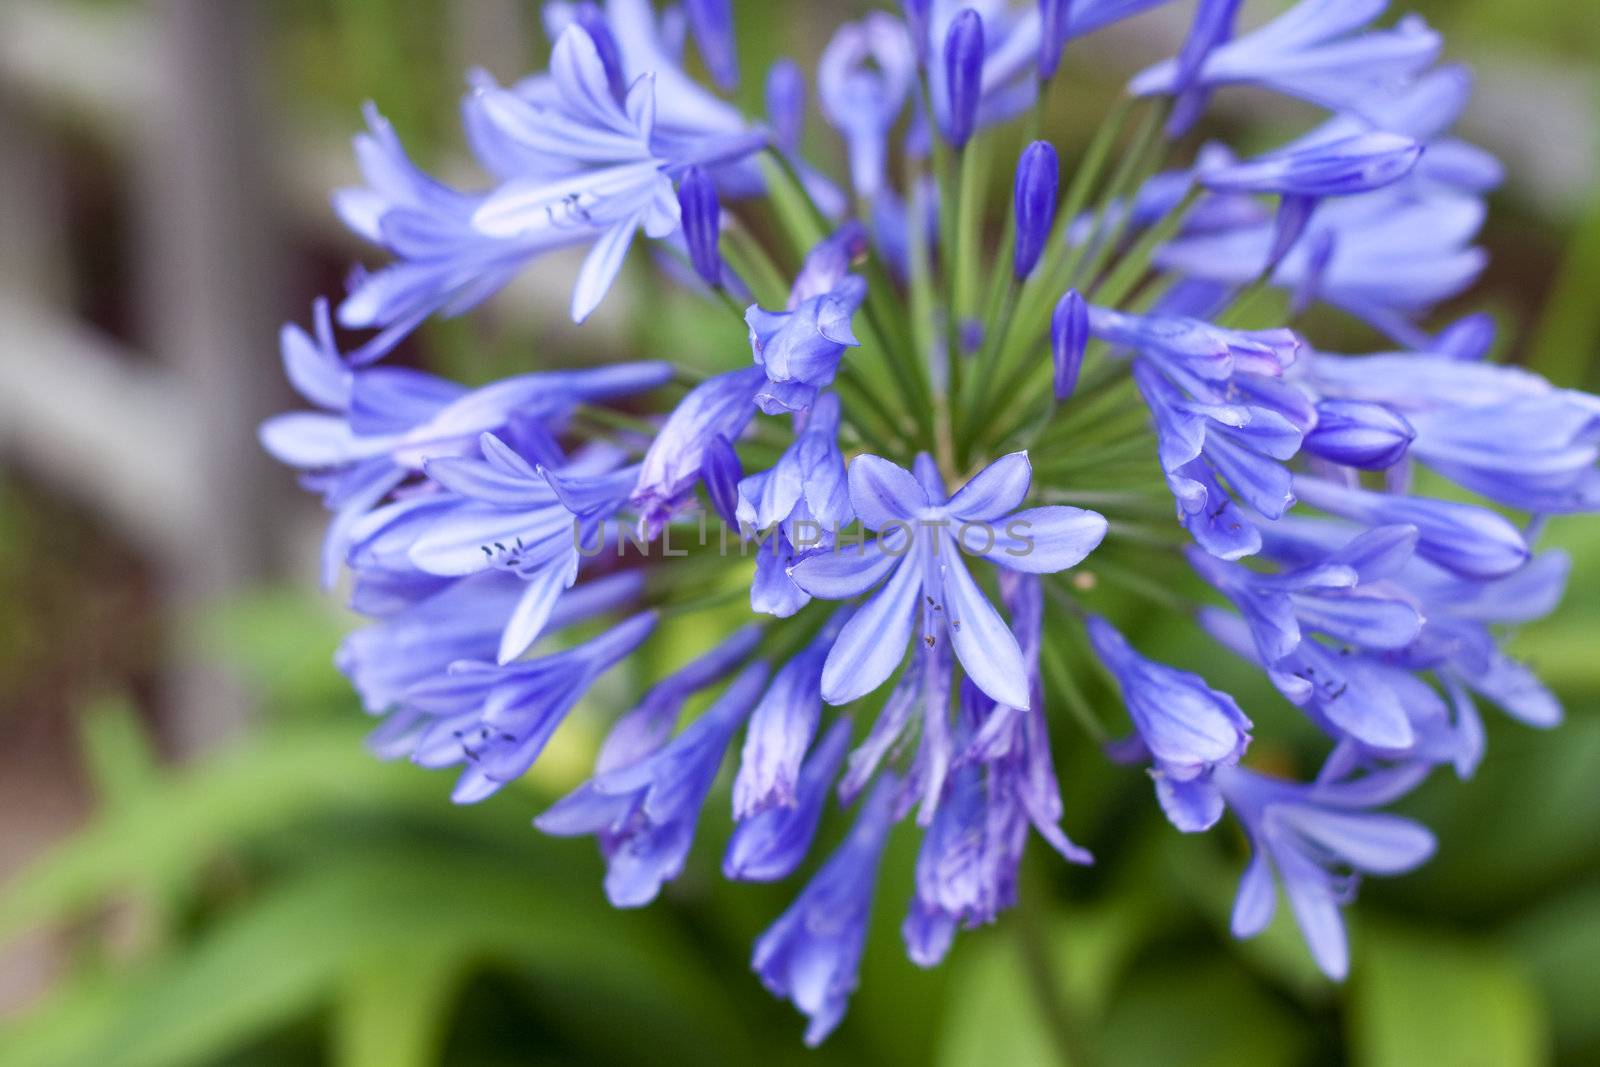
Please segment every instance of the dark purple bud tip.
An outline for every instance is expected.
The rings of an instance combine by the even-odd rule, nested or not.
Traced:
[[[731,4],[731,0],[685,0],[684,6],[697,47],[713,80],[723,91],[731,91],[738,86],[738,67]]]
[[[626,98],[627,83],[623,72],[619,48],[602,11],[595,2],[583,2],[574,9],[573,20],[592,40],[605,71],[608,87],[613,97],[620,102]]]
[[[1033,271],[1045,246],[1055,217],[1059,179],[1059,164],[1057,152],[1048,141],[1035,141],[1021,155],[1015,175],[1014,200],[1016,235],[1014,266],[1015,275],[1019,280],[1027,278]]]
[[[774,140],[778,147],[791,152],[798,149],[803,129],[805,109],[805,82],[799,67],[793,60],[782,58],[774,63],[768,74],[765,96],[768,120],[773,130]]]
[[[712,506],[724,523],[733,528],[737,528],[738,484],[743,476],[742,464],[735,450],[726,436],[720,434],[713,437],[703,452],[701,473]]]
[[[981,97],[982,68],[985,53],[984,30],[981,18],[975,10],[968,8],[961,11],[951,22],[944,44],[944,66],[947,112],[944,134],[948,142],[958,150],[964,148],[974,132],[978,105]]]
[[[678,193],[683,231],[692,265],[701,278],[714,289],[722,285],[722,263],[718,249],[720,234],[720,206],[714,184],[699,168],[691,167],[680,185]]]
[[[982,322],[974,318],[965,318],[960,322],[958,337],[960,347],[963,353],[970,356],[976,354],[983,344],[985,337],[985,328]]]
[[[1065,401],[1074,392],[1082,365],[1089,334],[1089,320],[1087,303],[1076,289],[1066,291],[1052,314],[1051,331],[1055,397],[1059,401]]]
[[[1379,470],[1388,468],[1403,459],[1416,433],[1406,420],[1387,406],[1370,402],[1334,399],[1317,404],[1318,424],[1303,440],[1304,452],[1338,464],[1362,469]]]

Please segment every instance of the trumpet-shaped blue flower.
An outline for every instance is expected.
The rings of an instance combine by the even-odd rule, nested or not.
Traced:
[[[1413,604],[1370,591],[1370,584],[1395,572],[1410,558],[1418,537],[1413,527],[1379,527],[1360,536],[1319,563],[1279,573],[1255,571],[1192,549],[1186,553],[1192,566],[1239,607],[1251,627],[1263,663],[1274,665],[1301,647],[1305,631],[1316,632],[1343,643],[1376,650],[1402,650],[1418,637],[1424,621]]]
[[[841,1022],[849,997],[856,987],[881,855],[893,820],[895,780],[888,775],[881,779],[863,804],[850,834],[784,913],[756,942],[751,965],[770,992],[790,999],[798,1010],[810,1017],[805,1037],[807,1045],[816,1046]]]
[[[544,832],[559,836],[598,835],[608,868],[605,883],[608,897],[617,907],[638,907],[653,901],[663,884],[681,873],[705,801],[735,730],[748,714],[766,678],[766,667],[758,662],[746,668],[705,713],[663,748],[638,762],[601,773],[539,816],[534,824]]]
[[[336,666],[350,678],[368,712],[378,715],[400,704],[411,687],[445,674],[456,661],[497,661],[507,624],[526,595],[525,583],[509,572],[494,570],[451,581],[442,588],[345,637],[335,657]],[[636,572],[619,572],[586,582],[559,595],[546,620],[547,627],[555,629],[622,607],[634,599],[642,588],[642,576]]]
[[[1128,88],[1137,95],[1174,93],[1194,87],[1211,88],[1235,84],[1257,85],[1337,111],[1357,105],[1376,91],[1403,84],[1433,63],[1441,49],[1440,37],[1417,17],[1406,17],[1394,29],[1366,29],[1388,7],[1388,0],[1304,0],[1257,30],[1208,50],[1196,68],[1186,69],[1184,56],[1155,65],[1134,78]]]
[[[1417,554],[1455,573],[1474,578],[1484,579],[1505,576],[1525,565],[1531,554],[1523,536],[1507,519],[1487,509],[1456,502],[1387,494],[1345,486],[1327,480],[1303,478],[1296,483],[1302,501],[1337,515],[1372,525],[1410,525],[1418,530]]]
[[[790,803],[769,806],[741,818],[731,838],[723,863],[724,873],[731,879],[750,881],[774,881],[789,876],[805,858],[819,825],[830,787],[848,749],[850,738],[850,719],[841,717],[805,757],[795,776]],[[741,774],[751,758],[747,755],[741,766]]]
[[[749,660],[759,644],[761,632],[757,626],[746,626],[736,631],[708,651],[652,686],[632,709],[619,717],[605,737],[595,761],[595,771],[601,774],[635,764],[660,749],[668,740],[677,724],[685,704],[695,695],[723,680]]]
[[[832,383],[846,349],[860,345],[851,328],[851,319],[866,297],[866,284],[860,277],[846,274],[826,291],[799,301],[790,311],[771,312],[752,305],[745,314],[754,361],[764,370],[769,383],[757,394],[756,403],[768,414],[803,411],[815,401],[818,391]]]
[[[1097,657],[1117,680],[1140,745],[1153,762],[1153,775],[1162,805],[1173,825],[1190,832],[1208,829],[1221,816],[1222,802],[1211,786],[1216,770],[1235,765],[1249,744],[1251,724],[1232,697],[1212,688],[1200,676],[1161,664],[1139,655],[1115,628],[1097,616],[1085,620],[1089,638]]]
[[[1348,951],[1340,909],[1352,896],[1361,874],[1393,875],[1405,873],[1428,859],[1436,847],[1432,833],[1409,819],[1369,810],[1405,795],[1428,771],[1425,765],[1415,764],[1353,778],[1303,785],[1271,779],[1236,767],[1219,772],[1216,783],[1250,839],[1253,855],[1241,882],[1232,917],[1232,932],[1243,939],[1257,935],[1270,923],[1276,904],[1274,877],[1283,885],[1294,916],[1318,966],[1331,977],[1342,980],[1348,969]]]
[[[707,380],[690,391],[668,419],[644,456],[630,502],[641,514],[644,528],[653,535],[688,501],[701,476],[706,451],[718,437],[730,441],[738,437],[755,414],[755,396],[767,378],[760,367],[725,373]]]
[[[827,653],[849,615],[849,608],[841,609],[805,649],[781,667],[753,713],[745,739],[738,775],[733,788],[733,806],[735,818],[744,821],[772,807],[794,807],[802,763],[814,737],[822,712],[820,680]]]
[[[874,12],[859,22],[842,25],[822,53],[818,68],[818,92],[822,110],[829,123],[839,131],[847,144],[852,185],[857,195],[868,200],[876,196],[884,181],[888,152],[888,135],[904,107],[915,76],[915,56],[910,39],[900,21],[882,12]]]
[[[425,681],[406,690],[399,716],[412,723],[405,746],[414,762],[432,768],[466,764],[451,797],[458,803],[478,802],[529,770],[570,710],[599,676],[634,650],[655,627],[656,615],[646,612],[633,617],[578,647],[529,661],[505,665],[466,660],[453,665],[447,675]]]

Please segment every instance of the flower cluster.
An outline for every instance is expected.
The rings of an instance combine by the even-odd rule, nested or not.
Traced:
[[[1148,768],[1161,807],[1178,831],[1205,831],[1231,812],[1250,842],[1233,929],[1248,938],[1270,921],[1280,883],[1319,966],[1336,978],[1348,968],[1340,911],[1361,875],[1406,872],[1434,848],[1426,828],[1383,811],[1443,763],[1467,777],[1485,754],[1480,700],[1532,726],[1554,726],[1561,710],[1532,673],[1502,650],[1500,628],[1551,612],[1563,591],[1567,560],[1534,545],[1543,515],[1600,510],[1600,401],[1489,360],[1494,325],[1474,316],[1430,333],[1431,308],[1468,287],[1484,263],[1473,241],[1500,166],[1448,132],[1471,86],[1417,17],[1382,25],[1386,0],[1302,0],[1258,29],[1240,30],[1238,0],[1201,0],[1179,54],[1134,76],[1088,146],[1034,140],[1019,152],[1002,237],[982,227],[988,164],[1046,130],[1067,46],[1164,0],[911,1],[839,27],[815,66],[815,93],[836,149],[804,156],[808,77],[790,60],[768,71],[760,120],[727,102],[741,75],[730,3],[704,0],[659,17],[646,0],[549,4],[550,70],[507,88],[476,75],[461,110],[469,147],[491,180],[482,192],[453,189],[415,167],[375,109],[355,147],[366,184],[336,195],[339,216],[390,258],[281,339],[287,376],[316,409],[271,419],[261,438],[329,507],[323,579],[350,571],[352,608],[372,620],[342,645],[337,660],[374,716],[378,753],[460,771],[454,799],[477,803],[524,774],[596,681],[736,574],[753,616],[617,714],[589,781],[535,819],[545,833],[597,837],[613,904],[644,906],[681,872],[730,748],[738,750],[726,877],[788,879],[830,833],[838,842],[753,950],[760,980],[809,1016],[812,1044],[838,1025],[855,984],[885,841],[904,822],[922,841],[902,933],[913,961],[934,965],[960,929],[992,921],[1017,898],[1019,863],[1032,832],[1070,863],[1092,862],[1067,836],[1052,758],[1045,669],[1098,662],[1131,727],[1106,755]],[[553,248],[587,248],[570,297],[575,322],[599,308],[641,232],[665,274],[740,321],[748,347],[522,374],[474,389],[383,359],[429,316],[468,311]],[[1248,768],[1254,715],[1198,674],[1147,658],[1128,637],[1141,593],[1165,610],[1191,587],[1195,621],[1255,668],[1328,739],[1317,770],[1297,782]],[[1320,111],[1320,122],[1278,149],[1246,159],[1191,133],[1223,86],[1288,95]],[[1379,355],[1327,355],[1287,325],[1314,302],[1340,310],[1389,340]],[[698,527],[689,561],[624,551]],[[837,805],[856,809],[841,837],[824,816]],[[1189,583],[1137,580],[1174,563]],[[707,547],[705,515],[725,523],[720,546]],[[369,334],[342,348],[334,326]]]

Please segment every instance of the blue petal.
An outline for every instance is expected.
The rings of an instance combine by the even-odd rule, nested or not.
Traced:
[[[922,585],[920,568],[909,563],[899,567],[887,584],[860,609],[844,628],[828,655],[822,677],[822,692],[825,700],[832,705],[844,704],[872,692],[888,679],[904,658],[917,614],[918,598]]]
[[[1016,510],[1026,498],[1031,482],[1032,474],[1027,452],[1019,451],[1002,457],[987,466],[951,497],[945,507],[947,513],[958,520],[976,523],[993,522]]]
[[[1058,505],[1024,510],[1011,515],[996,531],[996,548],[984,555],[993,562],[1009,569],[1029,573],[1054,573],[1074,566],[1083,561],[1102,541],[1109,526],[1104,517],[1093,511]]]
[[[978,588],[958,555],[950,554],[943,566],[943,592],[953,648],[963,668],[976,685],[999,704],[1025,711],[1031,704],[1026,665],[1014,634]]]
[[[864,454],[856,457],[849,467],[848,477],[851,501],[857,516],[868,529],[879,530],[896,522],[913,521],[929,504],[927,494],[911,473],[878,456]]]

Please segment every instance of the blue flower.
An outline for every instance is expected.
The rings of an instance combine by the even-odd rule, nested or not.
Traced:
[[[720,88],[730,92],[738,86],[738,67],[730,0],[687,0],[685,8],[697,45],[709,71]]]
[[[1116,679],[1139,742],[1151,758],[1158,795],[1170,820],[1181,830],[1192,832],[1207,829],[1221,816],[1221,801],[1210,785],[1218,769],[1236,765],[1249,743],[1251,724],[1232,697],[1210,687],[1200,676],[1141,657],[1115,628],[1095,615],[1086,620],[1087,633],[1096,655]]]
[[[1361,31],[1385,11],[1388,0],[1302,0],[1294,8],[1252,32],[1209,50],[1185,83],[1183,57],[1157,64],[1133,78],[1128,88],[1137,95],[1172,93],[1192,86],[1210,88],[1234,84],[1255,84],[1335,110],[1358,104],[1377,90],[1403,83],[1420,73],[1436,59],[1442,46],[1439,36],[1413,15],[1392,29]]]
[[[836,705],[876,690],[899,665],[919,620],[924,642],[937,643],[945,632],[960,663],[977,685],[994,700],[1016,707],[1029,707],[1020,649],[1010,631],[977,587],[960,556],[970,551],[1008,569],[1046,574],[1074,566],[1094,550],[1105,534],[1106,521],[1096,513],[1060,505],[1017,511],[1027,494],[1032,474],[1025,453],[1016,453],[997,460],[947,500],[935,474],[927,485],[905,470],[871,454],[858,457],[849,468],[850,497],[857,516],[866,528],[885,535],[855,551],[832,551],[800,560],[790,572],[797,585],[812,595],[826,599],[852,599],[883,581],[883,586],[846,625],[829,655],[822,679],[823,698]]]
[[[808,754],[795,777],[791,802],[767,807],[741,818],[730,840],[723,864],[723,871],[729,879],[749,881],[774,881],[789,876],[807,855],[819,824],[829,788],[840,767],[850,741],[850,719],[841,717]],[[750,759],[741,762],[741,774]]]
[[[752,305],[745,314],[754,361],[764,370],[769,383],[756,396],[756,402],[767,414],[802,411],[812,406],[818,391],[832,383],[846,348],[860,345],[851,328],[851,319],[866,297],[866,282],[854,275],[846,275],[827,291],[804,299],[786,312],[771,312]]]
[[[1067,400],[1075,390],[1085,354],[1089,333],[1088,306],[1076,289],[1069,289],[1061,298],[1052,314],[1051,331],[1053,382],[1055,398],[1059,401]]]
[[[397,715],[410,724],[406,745],[413,761],[424,767],[437,768],[466,763],[452,796],[457,803],[477,803],[527,771],[540,755],[551,736],[596,678],[634,650],[655,627],[656,615],[646,612],[635,616],[575,648],[533,660],[502,666],[481,661],[457,661],[445,676],[429,679],[407,690]]]
[[[1432,354],[1389,354],[1365,357],[1317,356],[1309,370],[1314,387],[1348,401],[1380,402],[1402,413],[1415,436],[1408,454],[1445,477],[1500,504],[1541,514],[1600,511],[1600,400],[1587,394],[1557,389],[1526,370],[1481,363],[1465,368],[1460,360]]]
[[[1191,27],[1176,61],[1176,69],[1171,90],[1176,99],[1167,127],[1168,136],[1179,136],[1186,132],[1200,116],[1209,98],[1209,87],[1201,82],[1202,69],[1211,53],[1232,38],[1241,0],[1199,0]]]
[[[637,467],[614,469],[616,456],[601,456],[597,462],[568,464],[556,470],[537,469],[492,434],[482,437],[483,458],[443,457],[426,462],[425,470],[435,483],[453,496],[437,499],[419,527],[407,553],[412,564],[431,575],[460,576],[492,568],[509,571],[524,580],[525,592],[507,622],[497,657],[502,665],[517,657],[542,633],[558,596],[576,581],[583,549],[594,541],[601,525],[624,504],[637,478]]]
[[[771,469],[745,477],[738,483],[736,519],[743,532],[766,536],[757,559],[757,578],[751,589],[753,610],[788,618],[811,599],[788,575],[798,551],[832,547],[837,532],[849,524],[854,516],[849,497],[845,464],[837,443],[839,408],[837,398],[829,392],[819,397],[793,442]]]
[[[1421,648],[1413,650],[1419,664],[1435,668],[1460,716],[1476,717],[1469,693],[1481,694],[1526,725],[1550,729],[1562,721],[1561,704],[1530,668],[1505,654],[1490,626],[1521,623],[1544,617],[1557,607],[1565,589],[1572,562],[1564,552],[1544,552],[1523,568],[1505,577],[1477,582],[1416,563],[1401,577],[1407,591],[1417,598],[1428,619]]]
[[[1065,834],[1040,657],[1067,636],[1046,630],[1045,591],[1080,619],[1134,726],[1105,756],[1149,767],[1159,805],[1180,831],[1204,831],[1233,809],[1254,850],[1234,916],[1241,937],[1265,925],[1281,880],[1320,966],[1337,977],[1347,966],[1339,909],[1360,873],[1409,870],[1433,848],[1422,828],[1375,810],[1442,766],[1469,777],[1485,757],[1484,700],[1531,727],[1553,727],[1563,711],[1533,670],[1506,653],[1506,630],[1555,610],[1570,572],[1565,554],[1534,551],[1546,515],[1600,510],[1600,400],[1491,361],[1494,321],[1471,313],[1447,325],[1424,318],[1475,280],[1486,259],[1474,242],[1503,168],[1451,132],[1472,87],[1461,67],[1430,68],[1441,42],[1418,18],[1375,29],[1385,0],[1300,0],[1271,22],[1241,33],[1239,0],[1199,0],[1178,55],[1133,79],[1134,93],[1170,97],[1167,137],[1156,136],[1157,104],[1132,142],[1110,120],[1075,159],[1074,217],[1058,220],[1056,134],[1030,130],[1015,176],[1010,246],[989,240],[1002,228],[933,137],[968,153],[980,132],[1036,106],[1069,41],[1160,5],[1161,0],[911,0],[838,29],[816,74],[837,158],[810,159],[801,67],[780,59],[765,78],[765,129],[684,68],[690,34],[713,81],[731,88],[740,68],[729,0],[694,0],[657,14],[650,0],[550,1],[542,9],[554,47],[550,70],[503,86],[474,72],[460,115],[487,187],[457,190],[417,169],[375,111],[356,147],[365,185],[335,198],[348,225],[392,254],[389,265],[353,275],[340,323],[370,332],[340,351],[327,303],[281,337],[285,372],[313,409],[269,420],[259,435],[333,513],[323,548],[324,578],[351,571],[350,606],[370,621],[341,645],[337,662],[380,725],[368,742],[381,756],[461,768],[455,800],[476,802],[526,771],[597,677],[636,652],[661,616],[708,651],[661,679],[613,721],[587,782],[536,820],[549,833],[597,835],[614,903],[638,907],[680,873],[729,747],[741,748],[723,874],[755,881],[789,877],[829,829],[828,794],[861,807],[852,832],[755,948],[761,981],[808,1014],[811,1044],[836,1027],[857,980],[880,857],[891,825],[915,812],[922,836],[903,939],[916,964],[943,959],[958,929],[992,921],[1017,899],[1020,860],[1034,830],[1068,863],[1091,861]],[[596,308],[642,229],[661,279],[745,321],[753,365],[708,348],[666,361],[516,375],[472,389],[420,371],[377,364],[425,319],[474,307],[549,249],[588,248],[572,282],[575,319]],[[1146,658],[1094,610],[1108,602],[1096,579],[1198,626],[1277,689],[1324,749],[1314,782],[1278,781],[1239,767],[1254,728],[1233,698],[1196,675]],[[1250,157],[1181,137],[1221,87],[1263,87],[1328,109],[1310,131]],[[1360,357],[1319,354],[1289,329],[1248,329],[1270,284],[1296,315],[1319,302],[1366,321],[1401,350]],[[741,564],[688,537],[637,567],[598,549],[680,532],[702,481],[714,513],[739,530]],[[1112,532],[1118,557],[1069,581],[1040,577],[1080,564]],[[1414,493],[1418,465],[1483,503]],[[1162,579],[1183,557],[1228,608],[1200,602],[1202,582]],[[717,621],[744,586],[760,624]],[[874,329],[834,390],[863,307]],[[1150,512],[1164,480],[1178,523]],[[781,272],[793,250],[806,253],[785,296]],[[688,381],[668,411],[647,393]],[[852,196],[824,175],[847,164]],[[864,704],[825,723],[825,705]]]
[[[769,70],[765,88],[765,97],[768,120],[773,129],[773,143],[786,152],[795,152],[799,148],[805,120],[806,87],[803,75],[795,62],[786,58],[775,62]]]
[[[527,374],[472,390],[427,373],[404,368],[361,366],[366,349],[346,359],[336,349],[327,301],[318,301],[314,309],[316,338],[291,323],[282,329],[281,344],[287,375],[303,396],[322,410],[284,414],[267,420],[258,431],[264,448],[280,461],[304,471],[335,514],[323,542],[322,575],[324,584],[331,586],[351,547],[354,530],[370,512],[421,468],[426,457],[475,454],[481,434],[518,431],[543,436],[545,425],[558,425],[574,405],[652,388],[670,378],[671,366],[664,363],[619,364],[593,370]]]
[[[1433,855],[1434,836],[1412,820],[1368,810],[1403,796],[1427,774],[1426,765],[1413,764],[1354,778],[1303,785],[1271,779],[1236,767],[1218,773],[1216,780],[1230,810],[1238,817],[1250,841],[1253,854],[1240,885],[1231,923],[1235,937],[1253,937],[1269,925],[1276,907],[1274,876],[1282,883],[1294,916],[1318,966],[1332,978],[1342,979],[1348,971],[1348,950],[1339,907],[1352,899],[1361,874],[1395,875],[1412,870]]]
[[[1397,650],[1407,647],[1419,634],[1424,620],[1412,604],[1363,587],[1394,574],[1409,558],[1418,540],[1415,527],[1393,526],[1371,530],[1314,564],[1277,573],[1257,571],[1192,550],[1186,553],[1192,566],[1239,607],[1251,627],[1263,662],[1273,666],[1301,647],[1304,631],[1320,632],[1338,642],[1376,650]]]
[[[1301,478],[1296,483],[1301,500],[1314,507],[1370,525],[1408,525],[1418,528],[1417,555],[1460,575],[1483,579],[1505,576],[1525,565],[1531,554],[1523,536],[1507,519],[1485,508],[1449,501],[1387,494],[1342,485],[1323,479]]]
[[[850,614],[849,608],[839,610],[809,645],[779,669],[751,717],[733,790],[734,818],[745,821],[773,807],[795,807],[802,763],[819,724],[822,708],[820,682],[826,654]]]
[[[618,717],[602,743],[595,761],[595,772],[603,773],[635,764],[659,750],[669,739],[687,702],[695,695],[722,680],[744,664],[756,650],[762,635],[759,627],[747,626],[734,632],[708,651],[652,686],[631,710]]]
[[[370,713],[379,714],[397,706],[411,688],[427,680],[444,675],[454,663],[462,661],[496,661],[504,630],[525,595],[525,584],[510,572],[494,570],[455,580],[344,638],[336,655],[336,664],[350,679]],[[643,587],[641,573],[621,572],[588,581],[559,595],[545,622],[553,630],[620,607],[634,599]]]
[[[858,196],[871,201],[884,182],[888,150],[888,134],[902,111],[915,77],[915,58],[911,42],[899,20],[879,11],[861,21],[842,25],[822,53],[817,70],[819,99],[826,119],[842,134],[848,149],[852,186]]]
[[[1273,193],[1282,197],[1268,263],[1276,266],[1303,234],[1321,198],[1367,193],[1396,183],[1412,171],[1423,154],[1422,144],[1395,133],[1368,132],[1337,139],[1295,145],[1243,162],[1215,162],[1200,166],[1197,180],[1213,191],[1232,194]]]
[[[891,775],[883,777],[866,800],[849,835],[788,908],[756,942],[751,965],[771,993],[790,999],[809,1019],[805,1040],[810,1047],[820,1044],[842,1019],[849,997],[856,987],[881,855],[892,822],[894,794],[898,784]]]
[[[718,247],[720,239],[720,205],[714,184],[698,167],[691,167],[677,190],[684,236],[691,264],[702,280],[712,288],[720,288],[724,282],[724,268]]]
[[[993,921],[999,912],[1015,903],[1019,868],[1030,825],[1068,861],[1087,865],[1093,857],[1070,841],[1059,827],[1062,807],[1045,737],[1038,658],[1042,633],[1042,596],[1038,577],[1007,572],[1002,578],[1003,595],[1013,618],[1013,629],[1023,649],[1034,706],[1028,710],[997,705],[968,682],[963,686],[961,727],[956,740],[959,756],[943,801],[928,826],[916,865],[916,895],[901,929],[911,958],[921,966],[932,966],[945,957],[957,926],[970,927]]]
[[[638,762],[600,773],[539,816],[534,824],[544,832],[559,836],[597,835],[608,865],[605,886],[609,900],[617,907],[638,907],[653,901],[663,884],[681,874],[702,808],[735,730],[748,714],[766,678],[766,667],[758,662],[746,668],[705,713],[663,748]]]
[[[1484,267],[1485,253],[1471,245],[1486,213],[1480,198],[1447,189],[1412,191],[1395,184],[1368,194],[1322,203],[1305,238],[1295,244],[1271,273],[1273,283],[1299,295],[1303,302],[1313,297],[1351,312],[1384,331],[1408,341],[1423,342],[1411,319],[1469,287]],[[1165,245],[1155,257],[1160,268],[1193,278],[1231,285],[1249,284],[1271,265],[1277,229],[1269,219],[1254,224],[1185,235]]]
[[[643,528],[653,536],[670,517],[688,502],[701,475],[705,452],[715,439],[736,440],[755,413],[755,396],[767,378],[760,367],[725,373],[703,382],[688,393],[653,440],[641,464],[630,502],[640,513]]]

